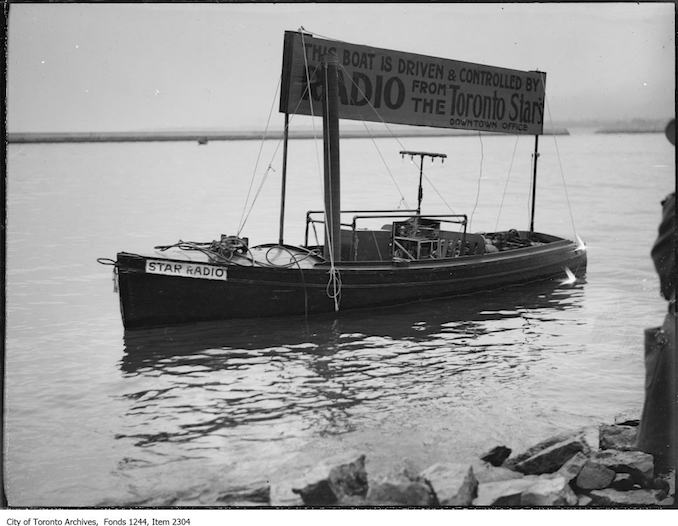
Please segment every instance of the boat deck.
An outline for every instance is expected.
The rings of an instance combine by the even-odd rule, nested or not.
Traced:
[[[314,268],[317,264],[325,262],[322,258],[318,257],[303,249],[290,246],[266,245],[249,248],[246,254],[234,254],[230,259],[219,259],[218,255],[196,250],[186,250],[175,246],[164,250],[157,249],[151,252],[138,254],[143,257],[161,260],[183,261],[193,263],[238,265],[239,266],[258,266],[284,268],[307,269]]]

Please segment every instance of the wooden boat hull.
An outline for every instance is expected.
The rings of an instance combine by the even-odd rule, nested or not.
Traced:
[[[146,271],[147,261],[159,259],[121,252],[117,256],[116,266],[123,324],[128,329],[214,320],[323,313],[335,311],[335,301],[328,292],[332,292],[329,264],[317,264],[309,268],[289,267],[282,268],[238,265],[204,264],[215,272],[223,272],[225,280],[150,273]],[[579,278],[585,274],[587,260],[585,249],[568,240],[555,238],[547,244],[490,254],[404,263],[380,262],[342,262],[336,266],[340,280],[339,293],[340,310],[400,304],[490,290],[528,282],[566,278],[566,267]],[[167,264],[182,263],[181,259],[168,259]]]

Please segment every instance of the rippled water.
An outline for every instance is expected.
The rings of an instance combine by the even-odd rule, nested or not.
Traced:
[[[370,474],[407,460],[422,468],[435,461],[468,458],[500,443],[518,450],[556,431],[608,420],[622,410],[639,410],[642,404],[642,329],[660,323],[664,307],[649,256],[660,214],[659,202],[674,184],[673,150],[661,134],[603,135],[581,133],[540,142],[537,230],[572,237],[572,223],[560,173],[561,162],[577,232],[589,246],[588,279],[572,287],[555,284],[515,288],[498,293],[334,316],[224,322],[124,332],[109,268],[95,264],[96,257],[113,257],[118,250],[139,251],[180,239],[206,241],[237,230],[259,145],[250,142],[59,145],[11,145],[8,150],[7,304],[5,403],[5,472],[8,500],[12,506],[95,506],[109,504],[214,504],[216,496],[230,487],[289,476],[332,454],[350,451],[366,452]],[[515,138],[509,137],[402,139],[405,147],[448,153],[448,163],[427,165],[427,176],[454,211],[471,213],[478,193],[473,230],[493,230],[506,185],[500,228],[526,227],[531,141],[522,138],[511,166]],[[386,174],[368,139],[342,142],[343,208],[393,208],[401,198],[392,179],[411,203],[416,200],[417,170],[384,141],[377,142],[392,171]],[[292,141],[286,242],[301,242],[304,210],[318,207],[320,192],[313,141]],[[243,231],[255,244],[276,240],[280,168],[275,164]],[[424,187],[424,211],[449,211],[429,185]],[[272,153],[276,145],[267,143],[262,158]]]

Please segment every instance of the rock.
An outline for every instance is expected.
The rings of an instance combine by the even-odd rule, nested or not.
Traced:
[[[586,453],[597,451],[599,450],[599,444],[600,440],[599,436],[600,432],[599,430],[599,426],[594,425],[585,427],[579,430],[575,436],[581,437],[584,442],[588,445],[589,449]]]
[[[578,498],[577,506],[582,507],[584,507],[589,506],[592,502],[592,498],[587,495],[580,495]]]
[[[503,467],[495,467],[489,464],[482,462],[475,462],[472,466],[476,478],[479,484],[480,483],[494,482],[521,478],[525,477],[522,473]]]
[[[668,495],[670,491],[670,486],[669,482],[661,478],[657,477],[650,483],[650,488],[657,490],[660,492],[658,497],[660,500],[665,499]]]
[[[627,491],[633,489],[635,484],[630,474],[626,473],[616,473],[614,478],[612,482],[609,487],[616,490],[621,491]]]
[[[399,457],[388,462],[388,465],[383,465],[378,472],[371,473],[372,476],[377,476],[383,478],[396,478],[403,476],[411,480],[419,480],[419,473],[427,466],[414,461],[407,457]]]
[[[397,476],[401,474],[410,479],[411,480],[420,480],[419,473],[423,470],[423,466],[416,463],[412,460],[408,458],[404,458],[392,464],[392,468],[387,474]]]
[[[480,457],[483,461],[487,462],[496,467],[501,466],[504,462],[510,455],[512,450],[510,448],[503,446],[497,446],[492,449]]]
[[[669,494],[674,496],[676,492],[675,490],[676,474],[675,469],[664,474],[660,474],[658,477],[665,481],[669,484]]]
[[[327,463],[321,464],[306,474],[301,481],[296,482],[292,488],[292,492],[300,496],[306,506],[330,506],[339,504],[344,497],[364,497],[367,492],[367,474],[365,470],[365,455],[361,455],[353,460],[331,466]]]
[[[270,487],[270,505],[276,507],[295,507],[304,506],[304,502],[300,495],[293,493],[293,487],[294,483],[290,481],[272,481]]]
[[[444,507],[469,506],[477,496],[477,492],[478,482],[474,474],[474,470],[471,466],[464,464],[437,463],[424,471],[419,475],[430,485],[436,500],[436,505]]]
[[[332,484],[342,495],[349,496],[365,496],[367,492],[367,474],[365,468],[365,455],[361,455],[352,462],[337,465],[330,470],[329,477]]]
[[[632,427],[639,427],[640,423],[640,419],[634,418],[636,419],[623,419],[619,421],[615,421],[615,425],[618,425]]]
[[[538,443],[515,457],[507,459],[505,466],[511,469],[517,464],[535,455],[541,451],[550,447],[557,443],[572,437],[574,433],[568,432],[570,433],[563,433],[556,435]]]
[[[381,477],[369,483],[369,489],[366,497],[368,506],[379,506],[383,505],[394,506],[431,506],[435,504],[435,498],[431,489],[427,483],[423,480],[413,480],[404,474],[396,476],[389,476]]]
[[[575,436],[560,442],[558,442],[515,464],[515,470],[527,474],[538,474],[551,473],[562,467],[565,463],[579,452],[587,453],[589,450],[587,443],[579,436]]]
[[[630,426],[637,427],[640,423],[640,418],[637,412],[626,411],[615,415],[614,420],[614,425]]]
[[[577,497],[568,484],[570,482],[560,475],[550,476],[540,476],[539,479],[522,492],[520,502],[521,506],[538,506],[542,507],[549,506],[572,506],[576,505],[578,501]]]
[[[539,443],[513,458],[509,458],[504,462],[503,466],[511,469],[516,469],[516,466],[527,460],[528,458],[533,457],[559,443],[567,442],[571,440],[579,440],[583,445],[581,451],[586,454],[599,449],[599,432],[597,426],[588,426],[575,431],[571,431],[555,435]]]
[[[473,502],[473,506],[500,506],[513,507],[521,505],[521,494],[540,478],[532,474],[521,478],[494,482],[482,483],[478,485],[478,496]]]
[[[250,503],[250,505],[266,505],[270,504],[271,490],[268,481],[263,481],[247,486],[242,486],[231,488],[226,492],[222,493],[215,499],[217,503],[237,506],[245,505],[245,503]]]
[[[601,489],[606,488],[613,482],[615,475],[615,471],[603,465],[591,461],[587,461],[576,478],[576,486],[584,490]]]
[[[627,473],[631,475],[634,481],[645,487],[654,479],[654,465],[652,455],[638,451],[601,450],[591,455],[590,460],[595,463],[603,465],[618,473]]]
[[[569,459],[556,473],[564,478],[569,482],[578,476],[583,467],[589,459],[583,452],[579,452]]]
[[[638,428],[624,425],[600,425],[600,449],[604,450],[611,449],[622,451],[632,451],[637,450],[636,444],[638,432]]]
[[[633,507],[640,506],[648,506],[659,505],[660,499],[658,499],[658,490],[653,490],[641,489],[626,491],[620,491],[608,488],[609,489],[597,490],[591,491],[590,496],[593,500],[593,504],[597,506],[629,506]]]

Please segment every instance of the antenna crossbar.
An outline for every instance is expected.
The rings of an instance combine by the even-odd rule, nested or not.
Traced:
[[[447,154],[429,152],[404,150],[399,152],[402,158],[406,157],[404,156],[408,154],[412,160],[414,156],[419,156],[420,158],[419,186],[418,189],[418,203],[416,212],[419,216],[421,212],[421,204],[423,196],[422,182],[423,174],[423,163],[425,157],[430,157],[432,161],[436,158],[441,158],[442,162],[447,158]]]

